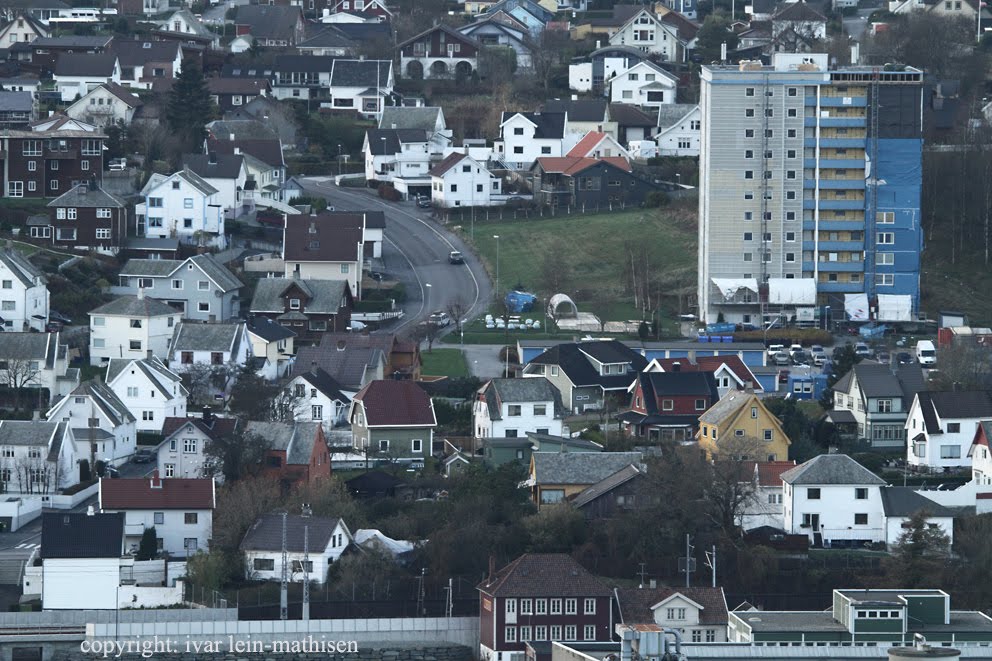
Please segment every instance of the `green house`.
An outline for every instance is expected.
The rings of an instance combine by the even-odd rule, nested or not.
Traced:
[[[978,611],[951,611],[949,595],[941,590],[929,589],[902,590],[875,589],[855,590],[833,590],[833,608],[827,611],[740,611],[728,613],[728,641],[758,645],[821,646],[842,645],[895,646],[912,645],[916,634],[924,636],[929,643],[956,646],[992,643],[992,618]]]
[[[483,458],[486,464],[495,467],[514,461],[529,466],[532,452],[603,452],[603,446],[597,443],[582,439],[536,433],[527,433],[525,437],[499,438],[488,438],[482,439]]]
[[[437,423],[431,399],[421,387],[412,381],[376,380],[369,383],[354,396],[349,415],[355,449],[361,453],[366,453],[378,463],[405,463],[422,467],[425,458],[432,455],[433,435]]]

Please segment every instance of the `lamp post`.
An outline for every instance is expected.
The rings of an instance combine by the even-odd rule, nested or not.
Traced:
[[[337,147],[338,153],[338,163],[339,177],[342,173],[342,145],[338,143]]]
[[[500,252],[499,235],[493,235],[493,237],[496,241],[496,281],[495,283],[496,287],[496,291],[497,301],[499,301],[500,291],[500,287],[499,283],[500,279]]]
[[[430,315],[430,295],[432,287],[431,283],[425,283],[425,308]]]

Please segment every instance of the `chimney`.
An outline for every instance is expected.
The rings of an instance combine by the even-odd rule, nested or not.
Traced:
[[[206,424],[211,424],[213,419],[212,414],[212,408],[208,405],[203,407],[202,414],[202,421]]]
[[[32,421],[38,422],[41,418],[41,411],[36,409],[32,411]]]
[[[233,150],[234,154],[236,155],[240,155],[241,153],[240,147],[235,146]]]
[[[754,392],[754,386],[752,381],[749,380],[745,382],[744,389],[745,393],[749,394],[753,394]]]
[[[93,505],[89,505],[87,508],[86,512],[87,516],[95,516],[95,509]],[[68,517],[65,518],[68,519]]]
[[[211,164],[217,164],[218,160],[218,158],[216,152],[209,152],[208,155],[208,163]]]
[[[595,43],[595,49],[597,50],[601,48],[601,41],[599,40],[598,39]]]
[[[150,488],[155,489],[162,489],[162,481],[160,477],[157,469],[155,469],[152,474],[150,481]]]
[[[149,348],[146,352],[146,360],[151,361],[153,358],[153,351]]]
[[[346,347],[346,341],[342,339],[339,339],[336,346],[338,352],[344,351]]]
[[[312,514],[312,509],[309,503],[301,503],[301,516],[304,518],[309,518]]]
[[[573,94],[572,96],[571,94],[571,100],[573,101],[577,101],[578,99],[578,95]]]
[[[689,350],[688,353],[688,361],[690,365],[695,365],[696,363],[696,354],[695,350]]]
[[[139,300],[143,300],[145,296],[144,289],[144,288],[139,286],[139,287],[137,291],[137,299]]]
[[[316,361],[311,361],[311,367],[310,371],[312,375],[317,375],[317,373],[318,367]]]
[[[656,589],[657,587],[657,580],[655,579],[650,579],[649,581],[649,585],[650,589]]]
[[[395,130],[397,129],[397,125],[394,123],[392,123],[391,126],[392,129]]]
[[[727,58],[727,42],[722,42],[720,50],[720,59],[721,63],[726,62]]]
[[[681,363],[677,361],[672,364],[672,372],[680,372],[681,370]]]
[[[88,181],[88,186],[89,190],[94,191],[98,190],[97,189],[97,184],[95,176],[91,177]]]

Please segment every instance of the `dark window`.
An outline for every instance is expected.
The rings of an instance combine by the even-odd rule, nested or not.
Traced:
[[[820,488],[807,488],[807,498],[811,500],[820,500],[821,492]]]

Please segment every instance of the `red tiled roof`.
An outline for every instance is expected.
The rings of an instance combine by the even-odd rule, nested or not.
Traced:
[[[759,485],[763,487],[781,487],[782,483],[781,474],[797,465],[793,459],[789,461],[751,462],[745,462],[745,468],[749,474],[754,474],[754,466],[757,466],[758,480]]]
[[[687,358],[660,358],[653,361],[660,365],[665,372],[670,372],[674,370],[674,364],[678,362],[680,371],[689,371],[716,372],[722,365],[726,365],[742,383],[747,384],[749,381],[756,392],[761,392],[762,388],[756,377],[739,356],[732,356],[707,356],[697,357],[693,363]]]
[[[539,157],[538,162],[546,173],[559,173],[567,175],[572,175],[594,165],[599,162],[606,162],[626,172],[631,172],[632,168],[626,158],[618,157],[590,158],[565,156],[567,157]]]
[[[151,478],[139,478],[107,479],[100,479],[100,508],[106,510],[163,509],[213,509],[215,505],[214,484],[213,480],[208,478],[169,478],[165,479]],[[160,485],[153,488],[152,483]]]
[[[489,580],[484,580],[477,588],[484,593],[496,597],[607,597],[612,595],[611,590],[569,555],[563,554],[537,554],[529,553],[522,555],[500,570]]]
[[[700,624],[726,625],[728,618],[726,602],[722,588],[704,587],[680,588],[668,587],[652,588],[621,588],[617,590],[617,597],[622,623],[629,624],[654,623],[654,617],[650,608],[676,594],[680,594],[703,607],[700,613]]]
[[[429,173],[432,176],[442,176],[459,162],[466,157],[466,154],[455,152],[450,154],[431,169]]]
[[[606,133],[595,131],[590,131],[565,155],[568,157],[586,157],[593,149],[597,145],[606,137]]]
[[[354,396],[354,400],[362,403],[364,409],[367,426],[373,427],[384,426],[396,427],[415,426],[435,426],[437,423],[430,398],[420,386],[410,381],[386,380],[376,380],[369,383]]]

